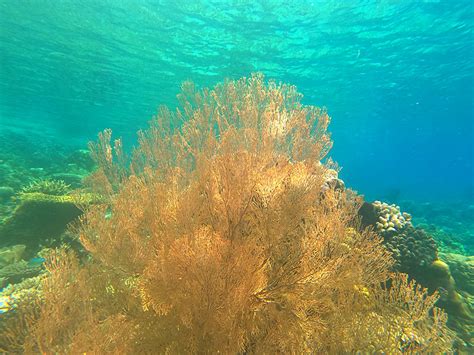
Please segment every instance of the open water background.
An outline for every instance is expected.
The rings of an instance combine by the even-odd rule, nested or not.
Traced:
[[[464,0],[414,1],[304,1],[246,1],[44,0],[0,0],[0,130],[38,137],[52,137],[61,144],[82,147],[101,130],[108,127],[132,144],[137,130],[144,127],[161,103],[174,107],[181,82],[190,78],[200,86],[213,85],[227,77],[235,79],[259,70],[268,77],[297,85],[307,104],[326,106],[333,119],[331,126],[335,143],[331,156],[343,167],[342,176],[346,183],[371,199],[396,200],[400,198],[438,203],[453,201],[473,205],[474,92],[473,2]]]

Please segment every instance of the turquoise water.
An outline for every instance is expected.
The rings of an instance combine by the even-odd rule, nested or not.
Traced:
[[[145,128],[161,103],[173,108],[182,82],[191,79],[200,87],[210,87],[226,78],[236,79],[261,71],[266,78],[296,85],[305,104],[326,107],[332,119],[330,129],[335,144],[330,155],[342,168],[340,175],[346,185],[365,195],[367,202],[379,200],[393,205],[373,203],[375,219],[366,223],[381,233],[384,243],[401,240],[397,258],[418,261],[406,269],[399,268],[431,290],[442,290],[438,304],[450,315],[448,325],[460,337],[455,344],[456,349],[472,349],[474,282],[474,2],[465,0],[400,1],[392,0],[369,1],[243,0],[230,1],[72,0],[0,0],[0,353],[4,348],[2,331],[21,307],[15,303],[15,294],[25,289],[41,295],[40,278],[47,274],[44,265],[52,248],[66,244],[78,254],[85,265],[92,260],[67,225],[82,213],[72,201],[72,191],[84,187],[83,180],[95,167],[86,150],[88,141],[95,140],[99,131],[110,127],[116,136],[124,137],[126,149],[135,145],[137,129]],[[403,218],[407,229],[395,230],[393,222]],[[374,216],[365,215],[358,211],[362,221]]]
[[[332,155],[343,168],[342,175],[348,184],[371,198],[390,196],[434,202],[442,200],[473,202],[473,6],[471,1],[210,1],[95,1],[0,1],[0,128],[55,137],[61,143],[79,146],[94,138],[98,130],[109,127],[132,143],[137,128],[144,127],[160,103],[173,106],[181,81],[191,79],[201,86],[211,85],[227,77],[237,78],[259,70],[268,77],[295,84],[305,96],[305,103],[327,107],[332,118],[331,129],[335,143]]]

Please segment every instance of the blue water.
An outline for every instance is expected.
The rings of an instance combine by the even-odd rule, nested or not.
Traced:
[[[294,84],[305,96],[304,103],[327,107],[333,119],[331,129],[335,143],[332,156],[343,167],[342,176],[346,183],[370,198],[403,198],[422,201],[460,201],[473,204],[474,96],[473,1],[432,1],[217,1],[69,0],[16,1],[0,0],[0,130],[53,137],[65,145],[83,146],[103,128],[111,127],[116,134],[133,142],[136,130],[145,126],[159,104],[176,105],[175,96],[182,80],[191,79],[201,86],[209,86],[227,77],[238,78],[259,70],[268,77]]]

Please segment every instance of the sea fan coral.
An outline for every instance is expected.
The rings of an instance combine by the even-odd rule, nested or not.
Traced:
[[[70,252],[57,252],[46,265],[50,273],[43,287],[45,301],[24,342],[24,350],[45,352],[206,353],[278,353],[428,350],[445,352],[451,346],[443,312],[431,309],[437,295],[430,296],[400,275],[389,275],[392,259],[373,230],[361,229],[357,216],[361,201],[355,193],[324,183],[329,167],[321,163],[332,145],[326,129],[330,120],[325,110],[303,105],[295,87],[264,80],[261,74],[235,81],[227,81],[209,90],[197,91],[192,83],[185,83],[179,98],[182,106],[174,112],[162,107],[148,130],[139,133],[139,144],[130,158],[125,157],[120,139],[111,144],[111,131],[104,131],[90,149],[100,168],[88,181],[90,188],[104,196],[104,203],[88,207],[75,230],[91,257],[82,263]]]

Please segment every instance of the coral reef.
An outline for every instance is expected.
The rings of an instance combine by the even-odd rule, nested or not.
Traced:
[[[20,191],[22,187],[28,184],[33,180],[46,179],[54,178],[53,174],[69,173],[84,176],[90,173],[92,169],[91,158],[83,150],[77,151],[43,135],[37,135],[30,130],[25,134],[14,133],[6,131],[0,132],[0,139],[2,143],[2,149],[0,152],[0,186],[6,186],[12,189],[16,192]]]
[[[447,304],[447,306],[453,310],[449,313],[468,318],[470,318],[469,311],[466,305],[463,301],[462,296],[457,292],[456,285],[455,281],[451,274],[449,266],[443,261],[438,259],[433,262],[430,266],[431,272],[430,277],[435,285],[442,288],[446,292],[444,300]]]
[[[22,260],[5,266],[0,269],[0,280],[3,280],[3,284],[13,283],[17,283],[25,279],[36,276],[42,271],[42,266],[38,263],[32,263]]]
[[[77,169],[88,172],[93,171],[96,166],[95,163],[90,154],[90,151],[86,149],[79,149],[72,152],[65,158],[65,162],[68,167]]]
[[[27,278],[33,277],[39,274],[42,270],[42,264],[45,260],[43,257],[39,256],[28,261],[23,260],[25,255],[26,245],[16,245],[11,247],[5,247],[0,249],[0,289],[8,284],[17,283]]]
[[[400,232],[409,226],[411,226],[411,215],[405,212],[401,213],[399,206],[393,205],[395,204],[390,205],[384,202],[374,201],[373,204],[378,215],[379,219],[376,223],[377,231],[384,236],[389,235],[390,232]]]
[[[55,173],[51,175],[51,178],[54,179],[58,180],[63,181],[69,186],[72,188],[80,188],[82,184],[82,182],[85,177],[85,176],[73,173],[68,173],[65,172],[61,173]]]
[[[42,179],[37,180],[22,188],[22,193],[40,193],[48,195],[52,195],[56,196],[67,195],[71,191],[71,187],[62,180]]]
[[[359,211],[359,214],[362,218],[362,223],[366,226],[373,226],[378,233],[383,237],[384,243],[395,259],[394,267],[396,271],[407,273],[415,277],[420,276],[437,258],[437,245],[433,238],[420,228],[415,228],[411,222],[411,215],[405,212],[402,213],[399,206],[393,205],[378,201],[371,203],[365,202]]]
[[[190,83],[185,83],[179,98],[181,105],[174,113],[163,107],[147,131],[140,132],[138,145],[130,158],[125,156],[120,139],[111,144],[111,132],[106,129],[90,147],[99,168],[88,181],[89,188],[103,197],[95,204],[84,204],[84,213],[71,231],[78,234],[88,254],[82,261],[70,250],[61,249],[51,252],[45,266],[48,274],[41,281],[41,296],[34,296],[30,306],[11,318],[3,323],[1,335],[2,351],[35,353],[263,353],[448,352],[453,339],[446,325],[446,314],[434,306],[439,294],[430,294],[405,275],[391,273],[393,259],[374,230],[360,227],[357,215],[362,202],[360,197],[344,187],[331,163],[321,164],[332,144],[327,131],[329,118],[324,110],[300,104],[301,96],[293,86],[264,81],[263,76],[255,75],[199,91]],[[74,203],[67,197],[47,196],[58,202]],[[34,201],[46,199],[45,195],[35,193],[30,196]]]
[[[34,193],[24,193],[20,195],[20,202],[10,217],[8,217],[0,227],[0,243],[3,245],[11,245],[21,243],[33,248],[30,252],[36,252],[41,243],[48,239],[58,238],[66,229],[67,225],[81,215],[82,211],[78,207],[78,203],[82,203],[86,204],[94,201],[96,197],[90,194],[57,196],[36,192]]]
[[[474,204],[472,204],[472,199],[467,198],[465,201],[454,202],[420,203],[416,203],[412,201],[402,201],[404,208],[412,212],[417,226],[423,227],[427,231],[434,236],[439,245],[440,250],[447,253],[461,253],[465,255],[474,255]]]
[[[0,202],[2,202],[11,198],[14,194],[14,189],[8,186],[0,186]]]
[[[1,148],[0,153],[0,223],[11,215],[16,207],[16,195],[21,193],[22,189],[33,181],[50,180],[62,180],[73,189],[80,188],[82,179],[92,172],[94,165],[89,152],[82,149],[78,150],[45,136],[36,134],[30,130],[23,134],[13,133],[5,130],[0,133]]]
[[[422,228],[435,239],[438,246],[438,251],[445,253],[452,253],[456,254],[469,255],[473,253],[474,251],[470,242],[466,242],[471,238],[474,238],[474,237],[466,237],[466,235],[463,236],[462,233],[459,235],[449,231],[446,231],[442,224],[438,225],[428,224],[422,222],[417,224],[418,227]],[[420,219],[416,217],[416,221],[419,221]]]
[[[15,246],[0,248],[0,268],[4,267],[7,265],[18,262],[22,260],[26,247],[25,245],[13,245]]]
[[[449,313],[449,320],[448,325],[455,330],[465,344],[466,349],[471,349],[474,345],[473,337],[474,331],[474,311],[473,307],[474,295],[474,257],[469,257],[457,254],[447,253],[440,254],[441,261],[433,266],[438,273],[438,279],[442,280],[442,286],[446,291],[440,302]]]
[[[37,300],[42,298],[42,291],[41,293],[42,281],[46,275],[39,275],[33,277],[27,278],[20,282],[15,284],[11,284],[3,289],[0,293],[0,297],[3,301],[4,307],[4,313],[14,309],[19,309],[21,304],[33,304],[37,303]]]
[[[474,295],[474,256],[467,256],[458,254],[450,253],[440,253],[440,259],[450,266],[449,267],[451,273],[457,284],[459,289]]]
[[[333,190],[338,191],[344,191],[345,189],[345,185],[343,180],[338,177],[338,172],[334,169],[329,168],[325,171],[324,176],[324,181],[322,187],[322,192],[331,191]]]
[[[468,288],[471,283],[468,279],[472,276],[472,267],[469,257],[465,257],[454,254],[441,254],[441,260],[438,254],[437,242],[421,228],[415,228],[411,221],[411,215],[401,212],[399,206],[387,204],[379,201],[372,203],[364,202],[359,211],[363,225],[371,226],[383,237],[384,243],[395,259],[394,268],[395,270],[407,273],[432,291],[440,289],[442,296],[437,305],[448,311],[449,317],[448,325],[455,330],[459,337],[457,347],[459,349],[467,349],[472,346],[473,316],[471,302],[471,293],[467,292],[464,287]],[[444,261],[448,261],[455,271],[453,276],[449,265]]]
[[[45,274],[28,278],[19,283],[5,287],[0,293],[0,352],[5,353],[17,353],[22,352],[22,344],[27,334],[27,319],[31,320],[37,318],[40,306],[43,300],[43,296],[42,287]]]
[[[90,147],[99,168],[88,181],[91,190],[104,196],[100,204],[89,205],[74,228],[89,256],[82,261],[72,252],[64,249],[53,252],[46,263],[47,274],[42,283],[42,302],[38,311],[23,312],[24,331],[18,334],[17,327],[7,324],[4,333],[9,335],[4,350],[49,353],[288,353],[449,352],[452,338],[446,324],[446,314],[434,306],[439,294],[430,294],[403,274],[392,274],[393,259],[377,234],[369,228],[362,228],[357,220],[362,198],[340,184],[331,164],[321,164],[332,144],[327,131],[329,118],[324,110],[300,104],[301,96],[293,86],[264,81],[263,76],[255,75],[199,91],[190,83],[185,83],[179,98],[182,106],[174,112],[162,107],[148,130],[139,133],[139,144],[130,158],[125,157],[120,140],[111,141],[111,131],[105,130]]]

